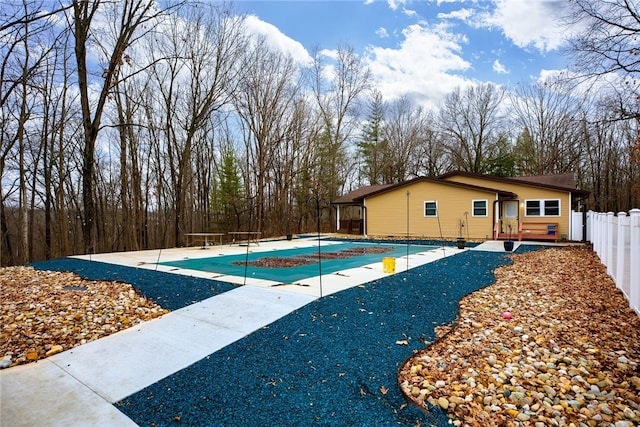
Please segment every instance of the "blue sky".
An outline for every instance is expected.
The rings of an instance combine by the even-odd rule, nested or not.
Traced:
[[[249,25],[253,30],[266,36],[277,46],[302,61],[315,46],[329,51],[337,48],[340,43],[350,45],[364,58],[385,98],[391,100],[403,95],[412,96],[428,106],[437,105],[444,95],[457,87],[489,81],[513,87],[517,84],[541,78],[562,70],[568,65],[561,51],[566,30],[555,19],[563,14],[566,1],[560,0],[420,0],[326,0],[258,1],[236,0],[235,6],[238,11],[249,15]]]

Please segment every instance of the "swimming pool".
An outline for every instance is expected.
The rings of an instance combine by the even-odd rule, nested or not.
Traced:
[[[320,275],[320,269],[323,275],[378,262],[387,257],[396,258],[416,253],[429,251],[437,248],[436,246],[392,244],[360,242],[344,242],[321,247],[320,256],[323,257],[330,253],[353,250],[357,248],[378,249],[381,253],[352,254],[340,259],[330,259],[322,258],[320,264],[318,258],[318,247],[316,246],[261,252],[251,252],[247,254],[225,255],[203,258],[164,262],[158,264],[177,268],[203,271],[225,275],[244,276],[246,271],[247,277],[276,281],[282,283],[289,283]],[[263,267],[250,265],[262,259],[274,257],[292,259],[303,259],[308,260],[309,264],[287,267]],[[245,260],[250,264],[245,266]]]

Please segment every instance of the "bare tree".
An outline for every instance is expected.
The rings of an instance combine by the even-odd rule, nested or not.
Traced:
[[[0,244],[0,255],[3,247],[7,249],[14,262],[28,262],[30,250],[29,239],[30,234],[28,209],[29,199],[34,200],[28,193],[26,150],[29,136],[26,127],[33,109],[38,108],[38,98],[42,93],[35,81],[48,60],[57,43],[57,35],[51,31],[53,24],[45,18],[63,9],[59,9],[47,14],[41,13],[42,3],[24,0],[21,5],[11,4],[3,5],[3,12],[7,14],[7,23],[3,25],[0,37],[0,49],[3,58],[0,67],[0,107],[2,114],[0,125],[0,184],[0,222],[2,226]],[[5,191],[2,186],[5,175],[5,167],[8,156],[13,154],[17,160],[18,188],[18,244],[14,248],[17,252],[13,253],[8,237],[5,203],[7,196],[12,190]],[[17,143],[17,154],[12,151]]]
[[[421,140],[414,154],[415,158],[414,162],[416,170],[410,171],[412,176],[422,176],[435,177],[445,172],[448,161],[446,148],[443,142],[441,134],[434,125],[437,121],[435,117],[435,113],[431,111],[427,111],[422,113],[420,121],[421,133]]]
[[[260,39],[254,44],[245,57],[242,66],[246,73],[241,81],[235,96],[236,110],[241,118],[247,152],[247,161],[250,166],[246,172],[251,175],[254,188],[249,192],[249,196],[255,196],[255,217],[260,231],[265,230],[270,186],[273,178],[272,173],[278,159],[276,157],[281,145],[286,143],[290,119],[299,87],[296,80],[297,69],[291,57],[269,49],[264,39]]]
[[[345,164],[347,151],[355,130],[359,128],[358,118],[359,114],[359,97],[371,86],[371,77],[370,72],[364,65],[351,46],[341,45],[332,55],[334,63],[328,68],[333,71],[327,75],[327,58],[322,51],[316,50],[314,57],[314,62],[309,79],[320,115],[322,128],[316,142],[318,149],[322,151],[323,161],[317,174],[314,191],[318,192],[322,189],[323,197],[331,199],[337,196],[344,182],[346,170],[356,165],[349,165]]]
[[[166,179],[170,190],[165,194],[170,195],[173,216],[171,235],[173,242],[179,246],[183,241],[183,233],[191,228],[186,217],[196,202],[199,207],[198,215],[205,216],[208,208],[208,195],[212,189],[202,185],[203,181],[211,182],[211,176],[202,175],[203,170],[194,170],[193,165],[202,161],[194,157],[196,153],[210,159],[216,125],[215,114],[232,101],[232,94],[243,70],[238,64],[246,44],[242,18],[231,17],[227,8],[213,6],[186,8],[180,16],[172,16],[166,27],[167,35],[163,38],[159,36],[151,41],[156,52],[164,60],[154,60],[152,73],[157,94],[152,95],[152,104],[149,108],[157,112],[148,114],[149,126],[159,130],[165,154],[158,152],[158,163],[162,163],[165,156],[168,176],[159,180]],[[201,194],[199,202],[193,198]],[[194,192],[194,185],[201,188]]]
[[[413,107],[408,98],[401,98],[389,105],[387,120],[383,130],[384,138],[388,143],[388,153],[386,157],[386,163],[385,182],[392,183],[397,183],[418,175],[420,159],[414,155],[425,143],[428,136],[428,123],[422,107]]]
[[[476,173],[485,173],[489,166],[487,161],[495,151],[497,144],[503,133],[501,104],[504,97],[504,90],[491,83],[484,83],[477,87],[471,86],[464,90],[458,88],[447,96],[440,111],[440,126],[454,167],[464,171]]]
[[[566,81],[556,79],[545,82],[519,86],[511,97],[512,113],[514,121],[522,132],[516,144],[515,151],[518,158],[518,168],[520,173],[537,175],[572,172],[575,168],[580,155],[579,144],[579,119],[582,115],[581,98],[573,91]]]
[[[589,74],[598,76],[611,73],[620,73],[624,75],[636,75],[640,73],[640,50],[637,39],[640,34],[640,7],[636,1],[621,0],[597,1],[591,0],[573,0],[564,19],[580,31],[570,40],[570,50],[573,56],[575,66],[581,71]]]
[[[640,192],[638,188],[638,178],[640,174],[640,163],[632,161],[633,149],[639,131],[638,122],[634,120],[609,120],[610,115],[609,100],[604,99],[591,104],[589,110],[585,109],[580,121],[580,132],[578,136],[581,154],[578,165],[575,169],[580,187],[590,190],[590,195],[587,201],[589,208],[598,211],[625,211],[640,205]]]
[[[110,3],[103,3],[99,0],[73,0],[72,29],[74,37],[77,72],[84,136],[82,176],[82,190],[84,214],[83,223],[83,235],[85,252],[89,253],[95,251],[96,213],[94,184],[95,174],[95,151],[104,111],[110,94],[119,80],[120,67],[125,63],[126,50],[145,33],[151,30],[150,24],[163,12],[155,8],[156,2],[152,0],[126,0]],[[89,86],[96,78],[91,79],[90,65],[87,59],[88,47],[91,42],[96,40],[93,28],[94,19],[103,6],[110,7],[117,18],[113,20],[114,32],[111,46],[106,53],[102,70],[100,87],[94,102]]]
[[[638,41],[640,34],[640,6],[637,1],[623,0],[598,1],[594,0],[573,0],[565,17],[566,22],[581,30],[570,39],[569,53],[573,56],[574,66],[578,72],[594,78],[610,76],[619,77],[624,81],[615,88],[619,102],[611,105],[613,114],[608,115],[606,119],[629,119],[640,120],[640,82],[638,78],[640,71],[640,48]],[[630,162],[640,162],[640,139],[631,146],[633,154]]]

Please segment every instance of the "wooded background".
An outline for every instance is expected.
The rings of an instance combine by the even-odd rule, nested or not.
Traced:
[[[598,211],[623,211],[640,206],[639,59],[640,18],[634,2],[575,0],[566,21],[582,24],[585,30],[570,41],[567,74],[545,82],[524,82],[511,88],[484,83],[454,90],[437,109],[428,110],[405,98],[388,102],[381,97],[361,59],[348,44],[338,47],[335,59],[315,50],[312,64],[298,64],[260,38],[249,34],[232,4],[183,2],[164,9],[151,0],[41,2],[1,2],[0,63],[0,266],[77,254],[182,246],[187,232],[253,230],[271,236],[317,231],[319,215],[322,231],[333,231],[335,213],[328,202],[361,185],[390,183],[457,170],[505,176],[574,173],[580,188],[592,192],[585,207]]]

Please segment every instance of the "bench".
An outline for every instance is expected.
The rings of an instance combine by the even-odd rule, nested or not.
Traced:
[[[244,240],[248,245],[252,242],[259,246],[260,237],[262,232],[256,231],[237,231],[235,232],[228,232],[229,235],[232,236],[232,243],[236,243],[236,239],[241,243],[243,242],[238,239],[244,236]]]
[[[201,233],[185,233],[188,239],[191,237],[192,243],[198,240],[202,241],[202,249],[206,249],[209,245],[209,238],[213,238],[213,242],[219,237],[219,243],[222,244],[222,236],[224,236],[224,233],[219,233],[215,232],[211,233],[207,232],[203,232]],[[187,246],[189,246],[189,242],[187,242]]]
[[[362,230],[363,220],[361,219],[351,219],[345,220],[341,219],[339,223],[339,228],[337,231],[338,233],[347,234],[362,234]]]
[[[557,242],[559,238],[559,223],[541,222],[522,222],[519,226],[519,242],[524,239],[539,240],[552,240]]]

